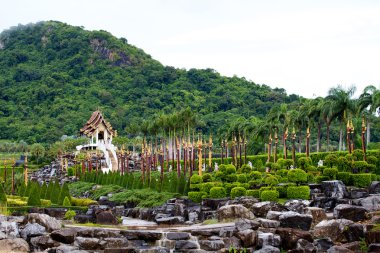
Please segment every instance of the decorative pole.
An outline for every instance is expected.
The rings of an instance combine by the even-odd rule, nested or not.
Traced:
[[[271,134],[269,134],[268,145],[268,155],[267,162],[270,162],[271,158],[271,152],[272,138]]]
[[[24,160],[24,182],[27,187],[28,181],[28,167],[27,162],[28,162],[27,158],[27,154],[26,153]]]
[[[288,135],[288,128],[286,128],[286,129],[283,136],[283,141],[284,155],[284,159],[287,159],[287,143],[286,143]]]
[[[365,134],[367,129],[366,128],[366,124],[364,116],[363,115],[362,122],[362,131],[361,135],[362,143],[362,148],[364,155],[364,159],[366,162],[366,145]]]
[[[15,167],[16,163],[14,158],[13,157],[12,172],[12,195],[16,194],[15,193]]]
[[[244,146],[244,164],[247,164],[246,159],[247,161],[247,152],[246,147],[247,149],[247,142],[246,137],[243,138]]]
[[[350,125],[350,129],[351,137],[350,135],[351,149],[351,153],[354,149],[354,127],[352,121],[352,119]]]
[[[346,129],[346,142],[347,144],[346,143],[348,150],[348,152],[351,154],[350,138],[350,122],[348,119]]]
[[[91,174],[92,170],[92,154],[90,153],[88,157],[89,161],[89,165],[88,168],[89,166],[88,170]]]
[[[177,167],[177,175],[179,179],[181,173],[180,154],[180,143],[177,136],[175,138],[176,149],[176,153]]]
[[[308,126],[306,133],[306,157],[309,157],[310,151],[310,130]]]
[[[239,132],[239,139],[238,143],[239,153],[239,169],[242,165],[242,151],[243,141],[241,136]]]
[[[5,157],[3,161],[4,165],[4,182],[8,181],[7,180],[7,165]]]
[[[199,176],[202,176],[202,136],[201,138],[199,134],[198,136],[198,140],[197,144],[198,152],[198,172]]]
[[[224,140],[222,140],[221,143],[221,164],[223,164],[224,160]]]
[[[212,136],[210,133],[209,142],[209,146],[208,144],[209,150],[209,169],[211,173],[212,170],[212,149],[213,145],[212,140]]]
[[[185,141],[185,137],[182,142],[183,148],[183,152],[184,150],[183,154],[184,164],[183,172],[184,176],[186,175],[187,167],[187,142]]]
[[[296,159],[295,152],[295,142],[296,136],[295,129],[293,126],[292,134],[292,138],[291,136],[292,140],[292,159],[295,164],[295,157]]]
[[[121,175],[124,175],[124,167],[125,165],[124,160],[125,158],[124,147],[122,146],[120,157],[120,163],[118,167],[121,169],[118,171],[121,171]]]
[[[278,141],[277,128],[275,131],[275,137],[274,135],[275,141],[274,156],[274,162],[278,161],[277,160],[277,151]]]
[[[234,165],[237,167],[238,166],[237,161],[237,140],[236,136],[234,136],[232,144],[233,146],[233,153]]]

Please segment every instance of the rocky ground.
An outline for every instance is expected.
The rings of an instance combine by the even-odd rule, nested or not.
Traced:
[[[117,205],[107,200],[106,196],[100,201],[100,205],[90,207],[87,213],[78,213],[75,218],[78,223],[89,222],[96,222],[100,224],[117,224],[116,216],[128,217],[125,224],[130,225],[131,218],[148,221],[146,229],[142,229],[138,224],[127,229],[115,229],[63,226],[61,220],[66,209],[39,208],[30,211],[35,212],[24,216],[0,216],[0,251],[5,252],[19,251],[20,252],[37,251],[54,252],[133,252],[230,252],[234,249],[246,249],[243,252],[380,252],[380,182],[374,182],[369,189],[348,189],[339,181],[328,181],[318,185],[313,185],[312,201],[292,200],[282,205],[275,202],[261,202],[253,198],[239,198],[234,200],[222,199],[205,199],[202,204],[196,204],[184,199],[172,199],[161,207],[142,209]],[[215,219],[217,225],[199,225],[203,220]]]

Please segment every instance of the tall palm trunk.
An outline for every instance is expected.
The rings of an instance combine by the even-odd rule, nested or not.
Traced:
[[[367,124],[366,129],[367,127],[366,131],[367,129],[366,134],[366,144],[367,148],[369,143],[370,143],[370,132],[371,126],[370,121],[371,120],[367,119],[367,123],[366,126]]]
[[[330,124],[327,124],[326,127],[326,136],[327,144],[326,151],[329,152],[329,148],[330,136]]]
[[[342,128],[343,123],[343,121],[340,125],[339,140],[339,151],[343,150],[342,149],[343,135],[343,126]]]
[[[299,131],[299,137],[298,148],[298,152],[301,153],[302,151],[302,128],[300,128]]]
[[[318,122],[317,137],[317,146],[316,148],[318,153],[320,151],[320,147],[321,141],[320,142],[321,138],[321,126],[320,122]]]

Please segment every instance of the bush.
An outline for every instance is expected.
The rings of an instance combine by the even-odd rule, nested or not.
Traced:
[[[41,206],[46,207],[47,207],[51,206],[52,202],[51,204],[51,200],[43,199],[41,199]]]
[[[234,182],[232,183],[224,183],[223,187],[226,189],[227,196],[230,195],[232,188],[237,187],[241,187],[241,184],[238,182]]]
[[[247,190],[246,192],[246,196],[251,196],[256,198],[260,198],[260,190],[256,189],[257,190]]]
[[[225,181],[225,175],[222,171],[218,171],[214,174],[216,175],[214,176],[216,180],[223,181]]]
[[[0,206],[6,206],[7,202],[7,198],[4,190],[2,184],[0,184]]]
[[[281,158],[279,159],[278,159],[277,163],[280,165],[281,169],[289,169],[291,165],[294,165],[294,163],[292,159],[285,159]]]
[[[196,174],[194,174],[190,179],[190,183],[193,184],[199,184],[203,182],[202,179],[202,177]]]
[[[313,174],[311,173],[307,173],[307,182],[310,183],[315,183],[315,178]]]
[[[326,176],[316,176],[315,179],[316,184],[317,183],[321,183],[323,181],[327,181],[330,179]]]
[[[297,184],[306,183],[307,181],[307,173],[301,169],[293,169],[288,172],[288,178],[289,182],[293,182]]]
[[[198,203],[200,203],[204,197],[207,197],[207,193],[203,192],[188,192],[188,198],[192,201]]]
[[[250,190],[251,189],[253,189],[261,185],[262,183],[262,179],[254,179],[256,180],[251,180],[248,182]]]
[[[377,165],[378,160],[375,156],[371,155],[372,156],[368,156],[367,159],[366,158],[368,164]]]
[[[338,169],[336,168],[325,168],[323,171],[323,176],[325,176],[329,178],[329,180],[335,180],[336,178],[337,173],[338,175]]]
[[[213,181],[212,180],[212,178],[211,174],[207,173],[206,173],[202,175],[202,180],[204,183],[209,182]]]
[[[209,197],[212,198],[222,198],[226,197],[226,190],[222,187],[212,187],[210,190],[210,192]]]
[[[337,166],[339,171],[345,172],[349,170],[351,166],[350,167],[350,163],[346,157],[339,157],[337,160]]]
[[[69,167],[67,170],[67,174],[69,177],[74,176],[74,168],[73,167]]]
[[[309,186],[289,186],[287,189],[287,198],[290,199],[303,199],[308,200],[310,197],[310,190]]]
[[[276,171],[276,175],[279,175],[281,177],[287,177],[288,171],[287,169],[283,169]]]
[[[232,174],[236,173],[236,168],[233,164],[229,164],[227,165],[226,166],[226,174]]]
[[[246,189],[243,187],[235,187],[231,189],[231,198],[237,198],[235,197],[245,196],[246,194]]]
[[[324,165],[328,167],[332,167],[337,165],[337,159],[338,159],[336,155],[334,154],[330,154],[326,156],[324,161]]]
[[[354,186],[362,188],[366,188],[371,184],[372,180],[371,174],[352,174],[352,178]]]
[[[214,182],[206,182],[208,183],[204,183],[200,184],[200,191],[203,192],[209,193],[211,188],[212,188],[216,185],[215,184]]]
[[[350,178],[350,173],[348,172],[338,172],[337,176],[337,180],[341,180],[345,185],[350,185],[352,184]]]
[[[226,171],[227,166],[226,168],[227,165],[224,164],[220,164],[218,167],[218,170],[223,173],[227,172]]]
[[[281,166],[277,163],[272,163],[271,167],[271,171],[276,171],[281,169]]]
[[[244,174],[238,174],[237,177],[237,181],[241,183],[246,183],[247,181],[247,176]]]
[[[307,167],[312,164],[312,162],[311,158],[307,157],[302,157],[297,160],[298,167],[302,168],[300,169],[305,169]]]
[[[71,203],[68,197],[66,196],[64,199],[63,204],[61,205],[68,207],[66,206],[71,206]]]
[[[31,188],[31,192],[27,202],[28,206],[41,206],[40,191],[38,183],[34,183]]]
[[[240,173],[247,173],[247,174],[251,172],[251,170],[252,170],[250,166],[246,164],[243,164],[240,169],[239,168]]]
[[[261,199],[261,201],[276,201],[279,197],[279,192],[275,190],[266,190],[262,192],[260,197]]]
[[[232,183],[232,182],[236,182],[237,180],[237,175],[235,174],[227,174],[225,178],[225,181]]]
[[[86,198],[76,198],[72,197],[71,200],[71,205],[74,206],[85,206],[94,205],[98,203],[94,200]]]
[[[66,212],[64,216],[64,219],[67,220],[73,220],[76,215],[76,212],[73,210],[70,210],[66,211]]]
[[[365,161],[355,161],[354,160],[352,168],[357,170],[357,172],[361,172],[364,173],[369,171],[367,171],[368,169],[368,163]]]
[[[274,186],[278,184],[278,179],[274,176],[270,175],[266,177],[265,180],[265,184],[269,186]]]
[[[249,178],[252,179],[261,179],[262,177],[262,173],[258,171],[253,171],[249,174]]]
[[[364,152],[360,149],[355,149],[352,153],[353,156],[356,161],[358,161],[363,160],[364,156]]]

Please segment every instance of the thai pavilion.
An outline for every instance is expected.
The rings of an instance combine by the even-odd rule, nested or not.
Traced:
[[[101,169],[108,171],[114,171],[118,169],[118,161],[116,151],[117,148],[112,144],[112,138],[117,136],[117,131],[113,129],[110,123],[105,120],[102,114],[99,110],[95,110],[92,114],[90,118],[86,123],[80,130],[80,135],[89,138],[88,144],[76,146],[78,152],[81,150],[98,150],[102,152],[104,156],[107,167]]]

